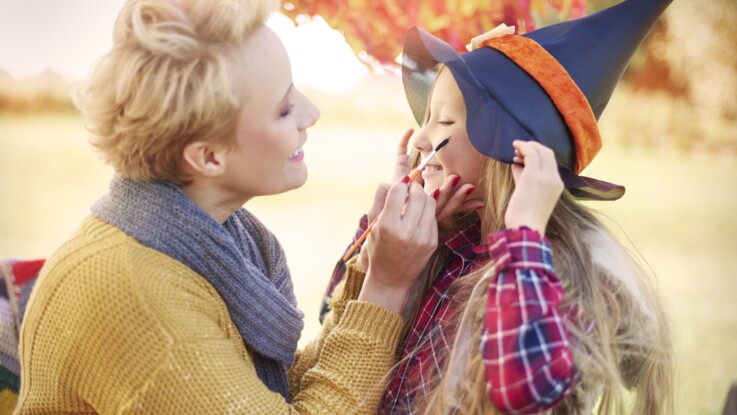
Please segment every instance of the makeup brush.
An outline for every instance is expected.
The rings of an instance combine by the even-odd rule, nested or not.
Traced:
[[[446,145],[450,141],[450,136],[438,144],[430,154],[413,170],[409,176],[409,180],[408,185],[412,183],[421,173],[424,168],[440,149]],[[346,254],[343,258],[344,263],[348,260],[362,244],[365,240],[378,219],[378,215],[368,226],[367,228]]]

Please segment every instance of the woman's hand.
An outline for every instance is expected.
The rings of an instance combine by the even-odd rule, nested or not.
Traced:
[[[544,236],[547,223],[564,188],[553,151],[538,142],[517,140],[513,142],[515,154],[512,170],[515,187],[505,213],[505,225],[509,229],[525,226],[537,231]]]
[[[374,196],[374,200],[372,206],[368,212],[368,223],[370,224],[380,213],[384,207],[387,195],[391,185],[384,183],[380,183],[377,188]],[[369,263],[369,251],[368,246],[370,243],[369,239],[365,240],[363,246],[361,247],[357,261],[355,265],[362,271],[367,271]]]
[[[401,138],[396,150],[395,168],[393,173],[392,182],[400,181],[405,176],[409,175],[409,166],[410,158],[408,152],[408,144],[411,137],[414,132],[414,129],[410,128],[404,134]]]
[[[388,189],[384,206],[379,218],[370,235],[368,243],[364,248],[369,258],[367,275],[358,300],[373,302],[394,312],[400,314],[410,290],[437,246],[438,232],[435,216],[436,203],[433,198],[425,194],[421,186],[417,183],[407,184],[409,178],[405,176],[403,180],[397,182]]]
[[[431,194],[436,201],[436,218],[439,222],[449,217],[455,213],[467,212],[483,208],[485,205],[481,199],[469,197],[476,187],[475,185],[461,182],[461,177],[453,174],[447,177],[441,187],[434,190]]]
[[[437,221],[441,221],[449,217],[455,213],[467,212],[482,208],[485,205],[481,199],[473,198],[468,197],[475,190],[475,186],[470,183],[463,183],[461,177],[457,175],[449,175],[445,180],[442,186],[429,192],[429,193],[436,201],[436,217]],[[407,151],[409,140],[415,130],[409,129],[402,138],[397,148],[394,177],[394,180],[399,180],[404,176],[409,174],[409,158]],[[418,176],[417,182],[423,185],[422,176]]]
[[[392,179],[392,182],[396,182],[409,174],[409,156],[407,152],[409,140],[415,130],[410,127],[401,138],[397,147],[395,155],[395,166]],[[368,212],[368,223],[371,223],[379,214],[383,208],[386,200],[387,193],[391,185],[387,183],[380,183],[376,190],[372,206]],[[370,242],[366,241],[361,249],[355,266],[364,271],[368,270],[368,250],[366,245]]]

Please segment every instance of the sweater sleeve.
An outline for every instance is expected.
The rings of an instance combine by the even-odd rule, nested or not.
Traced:
[[[358,413],[375,413],[382,393],[381,380],[393,363],[393,352],[401,325],[401,319],[392,313],[373,304],[351,301],[347,305],[341,320],[328,335],[316,364],[305,373],[301,380],[301,388],[290,405],[278,394],[271,391],[259,380],[252,362],[243,360],[237,351],[225,341],[216,340],[174,344],[165,360],[157,367],[141,392],[122,412],[129,413],[186,414],[221,413],[306,414]]]
[[[342,260],[343,256],[349,251],[352,246],[360,237],[367,228],[368,226],[368,215],[363,215],[359,221],[358,227],[350,244],[346,248],[340,259],[338,259],[325,292],[321,306],[320,313],[320,322],[324,324],[326,316],[330,311],[330,301],[338,284],[346,278],[346,274],[348,270],[347,263]],[[361,246],[356,251],[351,259],[355,261],[353,258],[357,258],[361,251]],[[348,261],[350,264],[351,260]]]
[[[519,414],[538,413],[551,408],[563,399],[572,389],[575,372],[568,336],[559,307],[563,292],[560,282],[554,271],[552,257],[552,250],[548,241],[537,232],[526,228],[521,228],[490,234],[488,248],[498,277],[490,282],[488,289],[488,300],[480,346],[485,368],[486,388],[492,402],[501,412]]]
[[[350,300],[348,294],[342,296],[341,311],[299,380],[300,387],[290,404],[279,394],[268,389],[258,377],[250,353],[228,316],[227,308],[211,285],[183,265],[157,252],[140,246],[127,238],[112,237],[84,245],[76,244],[62,251],[66,259],[54,261],[35,292],[22,335],[23,382],[17,413],[98,413],[185,414],[223,413],[240,414],[300,414],[375,413],[383,391],[381,381],[394,363],[394,354],[402,324],[400,316],[374,304]]]
[[[326,339],[340,320],[349,302],[357,299],[362,287],[365,276],[365,273],[356,267],[355,258],[348,261],[346,265],[346,276],[334,289],[332,298],[328,300],[331,311],[325,316],[323,322],[323,329],[313,341],[306,345],[304,349],[298,352],[293,366],[289,369],[288,374],[292,399],[298,394],[301,389],[301,381],[305,373],[317,363],[318,358]]]
[[[259,379],[249,354],[245,360],[225,334],[216,319],[200,318],[198,342],[174,342],[166,357],[155,370],[140,394],[128,406],[131,413],[183,414],[220,413],[306,414],[349,413],[375,413],[383,391],[382,380],[394,363],[394,353],[402,323],[399,316],[381,307],[369,303],[355,301],[363,281],[363,274],[350,267],[350,271],[333,302],[334,313],[324,331],[298,358],[289,372],[292,400],[289,404],[277,393],[270,391]],[[210,327],[203,326],[206,321],[212,322]],[[206,336],[202,336],[202,331],[211,332]]]

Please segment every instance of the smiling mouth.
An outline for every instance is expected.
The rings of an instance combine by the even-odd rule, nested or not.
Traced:
[[[426,165],[423,170],[424,171],[428,172],[437,171],[443,170],[442,166],[438,165]]]
[[[298,159],[303,156],[304,153],[302,148],[299,148],[292,153],[289,158],[290,160],[294,160]]]

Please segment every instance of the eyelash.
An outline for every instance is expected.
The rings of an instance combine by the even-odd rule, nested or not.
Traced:
[[[292,113],[294,106],[293,104],[290,104],[287,109],[280,114],[281,119],[282,118],[286,118],[287,117]]]
[[[452,125],[455,123],[452,121],[438,121],[438,125],[439,124],[446,126]]]

